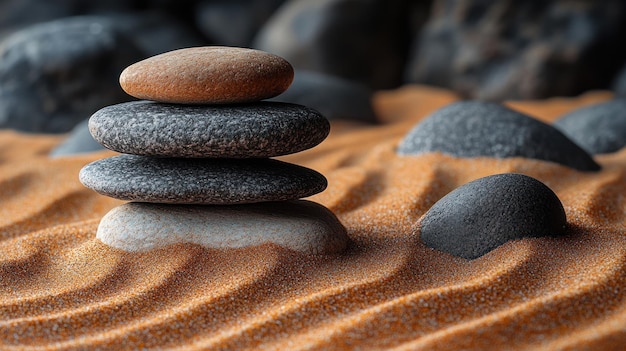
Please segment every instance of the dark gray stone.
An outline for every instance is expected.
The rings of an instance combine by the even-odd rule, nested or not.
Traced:
[[[67,138],[50,152],[50,157],[56,158],[57,157],[71,156],[86,153],[104,150],[104,147],[95,141],[91,135],[88,128],[88,121],[87,119],[74,127]]]
[[[99,17],[76,17],[38,24],[15,33],[0,44],[0,128],[8,128],[31,132],[66,132],[97,110],[104,106],[130,99],[121,89],[118,82],[119,74],[124,68],[142,57],[139,50]]]
[[[327,182],[324,176],[313,170],[272,159],[251,159],[247,160],[213,159],[155,158],[131,155],[122,155],[93,162],[84,167],[79,174],[80,181],[86,186],[101,194],[123,200],[158,203],[197,204],[232,204],[292,200],[309,196],[321,192],[326,188]]]
[[[89,124],[90,131],[96,140],[106,147],[119,152],[149,156],[174,157],[199,157],[238,158],[269,157],[298,152],[313,147],[325,139],[331,129],[328,120],[312,109],[299,105],[274,102],[263,102],[235,105],[189,105],[167,104],[148,101],[136,101],[106,107],[95,113],[91,118]]]
[[[585,107],[575,110],[560,118],[552,124],[588,152],[592,154],[601,154],[614,152],[623,148],[626,144],[626,100],[620,99],[614,100]]]
[[[330,120],[345,119],[371,123],[378,121],[372,106],[372,99],[373,91],[361,83],[312,71],[296,70],[293,82],[287,91],[270,100],[299,104],[313,108]]]
[[[624,65],[616,76],[614,80],[612,89],[613,89],[616,96],[617,97],[622,98],[626,98],[626,65]]]
[[[199,30],[216,45],[220,45],[242,47],[250,47],[253,37],[262,25],[270,18],[273,13],[285,0],[257,0],[253,1],[245,0],[205,0],[196,2],[195,12],[195,21]]]
[[[554,162],[584,171],[595,171],[601,168],[590,155],[552,126],[495,103],[472,101],[461,101],[446,106],[434,112],[410,131],[400,143],[397,152],[402,155],[413,155],[431,152],[441,152],[457,157],[493,157],[497,158],[524,157]]]
[[[422,217],[420,225],[420,240],[430,247],[457,256],[468,259],[475,259],[488,253],[497,247],[509,241],[529,237],[559,236],[565,233],[567,221],[563,206],[554,192],[540,181],[524,175],[508,173],[484,177],[466,184],[449,193],[432,206],[430,210]]]
[[[253,47],[276,54],[288,60],[295,68],[321,72],[361,82],[372,88],[390,88],[400,85],[408,48],[408,2],[404,0],[368,0],[364,1],[342,0],[291,0],[282,5],[261,29],[253,41]]]
[[[208,41],[199,34],[193,28],[176,17],[167,13],[160,11],[149,11],[151,12],[137,13],[111,14],[105,17],[108,22],[128,38],[142,51],[144,58],[149,57],[169,51],[190,47],[203,46],[207,45]]]
[[[626,34],[626,1],[578,1],[556,0],[507,1],[459,0],[434,0],[433,10],[426,24],[414,38],[414,44],[407,67],[406,81],[450,88],[467,98],[494,100],[517,99],[538,99],[553,96],[576,95],[591,89],[609,88],[617,71],[626,60],[626,47],[621,44]]]

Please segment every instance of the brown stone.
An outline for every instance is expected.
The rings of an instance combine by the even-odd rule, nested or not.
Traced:
[[[195,104],[217,104],[251,102],[273,97],[285,91],[293,80],[293,69],[289,62],[278,56],[258,50],[230,47],[197,47],[177,50],[154,56],[129,66],[121,73],[120,84],[127,93],[137,98],[172,103]]]

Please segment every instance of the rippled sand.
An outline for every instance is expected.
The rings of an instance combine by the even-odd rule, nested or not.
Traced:
[[[329,178],[328,190],[309,199],[329,207],[345,225],[353,242],[345,254],[321,257],[300,255],[272,245],[243,249],[213,250],[186,244],[140,254],[111,249],[94,238],[98,221],[108,210],[122,202],[104,197],[83,187],[76,178],[79,170],[85,163],[114,154],[108,151],[63,159],[48,160],[47,153],[62,139],[0,131],[0,350],[47,350],[161,348],[186,350],[205,349],[345,350],[350,349],[438,350],[569,349],[621,350],[626,343],[626,150],[596,158],[604,169],[597,173],[583,173],[551,163],[525,159],[457,159],[436,153],[411,158],[395,156],[394,149],[402,136],[427,113],[455,99],[449,93],[425,88],[409,87],[376,95],[376,106],[387,123],[371,128],[347,123],[334,123],[330,138],[317,148],[281,159],[314,168]],[[475,178],[502,172],[519,172],[535,177],[550,186],[563,202],[568,218],[570,235],[562,238],[535,238],[511,242],[478,259],[468,261],[423,247],[414,230],[415,223],[436,201],[451,190]],[[609,94],[593,93],[577,98],[510,104],[547,122],[576,107],[609,98]]]

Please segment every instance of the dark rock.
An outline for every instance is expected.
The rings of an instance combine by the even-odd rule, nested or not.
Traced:
[[[86,186],[101,194],[123,200],[159,203],[194,204],[235,204],[299,199],[321,192],[326,188],[327,182],[324,176],[315,171],[299,166],[271,159],[250,159],[246,160],[216,159],[157,158],[129,155],[122,155],[93,162],[84,167],[79,174],[80,181]]]
[[[624,65],[618,74],[614,81],[613,88],[614,91],[616,96],[622,98],[626,98],[626,65]]]
[[[50,157],[58,157],[71,156],[79,154],[104,150],[104,147],[95,141],[91,135],[88,128],[88,121],[87,119],[74,127],[67,138],[50,152]]]
[[[559,236],[565,233],[566,225],[566,216],[561,202],[552,190],[536,179],[524,175],[508,173],[484,177],[461,186],[440,199],[421,219],[420,228],[420,240],[430,247],[457,256],[468,259],[475,259],[488,253],[497,247],[509,241],[529,237]]]
[[[421,122],[408,133],[399,145],[397,152],[402,155],[413,155],[430,152],[442,152],[457,157],[494,157],[498,158],[519,157],[531,158],[554,162],[584,171],[593,171],[601,169],[591,156],[559,131],[551,126],[525,115],[494,103],[474,101],[463,101],[448,105],[436,111]]]
[[[137,8],[135,1],[126,0],[89,1],[81,0],[2,0],[0,3],[0,40],[13,32],[35,24],[51,21],[66,17],[90,14],[107,14],[131,11]]]
[[[149,12],[116,14],[112,14],[106,17],[114,27],[133,42],[142,52],[144,57],[148,57],[177,49],[207,45],[207,41],[191,27],[176,17],[160,11],[151,11]]]
[[[94,138],[105,147],[123,153],[151,156],[172,157],[192,157],[237,158],[270,157],[294,153],[314,147],[325,139],[330,130],[329,121],[314,110],[300,105],[275,102],[261,102],[250,104],[216,106],[212,105],[189,106],[173,104],[166,104],[149,101],[136,101],[106,107],[95,113],[90,120],[89,127]]]
[[[614,100],[585,107],[575,110],[561,117],[552,124],[588,152],[592,154],[599,154],[615,152],[623,148],[626,144],[626,100],[620,99]]]
[[[0,44],[0,128],[9,128],[32,132],[66,132],[101,107],[130,99],[119,87],[118,78],[123,68],[142,57],[139,50],[104,21],[97,17],[76,17],[38,24],[13,34]]]
[[[436,0],[429,20],[416,38],[410,61],[407,66],[407,81],[452,88],[466,97],[492,100],[515,99],[535,99],[553,96],[574,95],[590,89],[608,88],[615,74],[626,59],[626,47],[621,44],[626,34],[626,1],[495,1]]]
[[[257,0],[253,1],[245,0],[205,0],[196,2],[195,15],[195,22],[200,31],[210,40],[217,45],[221,45],[243,47],[249,47],[255,34],[274,12],[285,0]]]
[[[373,91],[363,84],[338,77],[310,71],[300,71],[295,71],[294,81],[287,91],[270,100],[303,105],[314,109],[330,120],[343,119],[353,120],[372,123],[377,120],[372,104]]]
[[[291,0],[284,4],[260,31],[254,40],[253,47],[276,54],[285,58],[297,69],[303,69],[321,72],[361,82],[372,88],[388,88],[400,85],[407,50],[408,2],[403,0],[369,0],[365,1],[335,0],[312,1],[306,0]]]

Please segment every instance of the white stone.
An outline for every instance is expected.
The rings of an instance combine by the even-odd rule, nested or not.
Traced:
[[[338,253],[345,249],[349,239],[343,226],[332,212],[323,206],[313,202],[302,200],[271,202],[241,205],[217,206],[189,205],[173,205],[132,202],[114,208],[102,218],[97,231],[97,238],[106,244],[127,251],[145,251],[177,243],[194,243],[210,248],[240,248],[260,245],[266,243],[273,243],[285,248],[309,254],[325,254]]]

